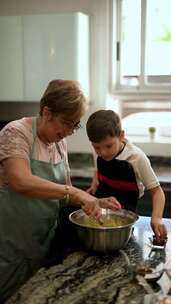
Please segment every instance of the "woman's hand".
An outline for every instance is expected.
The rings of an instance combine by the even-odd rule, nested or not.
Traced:
[[[92,217],[98,219],[101,217],[101,209],[99,204],[99,200],[98,199],[93,197],[93,199],[89,200],[84,200],[83,204],[82,202],[81,205],[81,206],[83,210],[87,215]]]
[[[167,231],[166,227],[162,221],[162,219],[157,217],[152,217],[151,220],[151,226],[153,230],[156,237],[156,240],[159,241],[166,238],[167,236]]]
[[[81,204],[81,207],[88,216],[91,216],[97,219],[101,218],[102,210],[101,208],[111,209],[114,211],[121,208],[121,204],[119,203],[115,197],[99,198],[97,198],[90,194],[85,191],[84,191],[73,186],[70,186],[69,194],[70,196],[70,204],[80,206]]]
[[[101,208],[106,208],[107,210],[107,208],[112,210],[115,211],[118,209],[121,209],[122,207],[121,205],[115,197],[109,197],[107,198],[100,198],[99,200],[99,204]]]
[[[85,213],[89,216],[91,216],[97,219],[101,218],[102,210],[101,208],[112,209],[110,210],[116,211],[116,210],[121,208],[121,206],[117,199],[113,197],[105,198],[99,198],[99,199],[87,194],[88,196],[86,199],[84,196],[84,200],[81,206]]]

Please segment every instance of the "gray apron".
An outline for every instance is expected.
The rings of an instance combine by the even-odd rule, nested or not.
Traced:
[[[41,266],[49,248],[51,242],[54,236],[56,226],[57,226],[60,203],[59,200],[51,199],[52,200],[31,198],[16,192],[9,187],[0,188],[0,301],[4,301],[9,297]],[[57,164],[53,164],[32,159],[32,153],[31,154],[30,164],[32,173],[33,174],[53,182],[60,183],[67,183],[68,172],[65,162],[58,145],[56,146],[61,156],[61,162]],[[36,118],[33,121],[33,135],[35,140],[36,134]],[[35,144],[33,142],[32,152],[33,152]]]

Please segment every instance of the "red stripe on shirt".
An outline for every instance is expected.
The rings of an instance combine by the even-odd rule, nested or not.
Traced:
[[[98,172],[98,177],[99,181],[101,181],[108,185],[112,187],[112,188],[125,190],[132,191],[137,191],[138,189],[136,182],[132,182],[116,180],[113,180],[109,178],[104,176]]]

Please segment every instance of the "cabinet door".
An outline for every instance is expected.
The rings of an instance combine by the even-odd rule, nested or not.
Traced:
[[[45,89],[48,82],[52,79],[62,78],[63,79],[76,79],[77,77],[76,73],[77,69],[77,31],[76,14],[61,15],[27,16],[24,17],[24,60],[25,82],[25,89],[24,91],[26,100],[39,100],[41,95]]]
[[[23,52],[22,45],[23,47],[22,38],[22,18],[18,16],[13,16],[7,17],[2,15],[0,18],[0,100],[23,100]]]
[[[68,14],[36,15],[31,15],[19,17],[7,17],[4,29],[1,29],[0,34],[4,39],[7,35],[8,39],[0,54],[0,64],[3,63],[3,53],[6,54],[6,65],[2,66],[0,74],[3,81],[3,89],[0,93],[0,100],[15,100],[36,101],[40,99],[49,81],[53,79],[71,79],[80,81],[84,89],[88,92],[89,76],[88,23],[88,17],[80,13],[72,13]],[[15,26],[13,26],[10,18],[14,18]],[[8,76],[9,74],[10,86],[8,89]],[[2,19],[0,16],[0,23]]]

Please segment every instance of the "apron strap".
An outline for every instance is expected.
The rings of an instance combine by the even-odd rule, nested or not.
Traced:
[[[33,117],[32,124],[33,140],[33,142],[31,152],[31,157],[33,154],[35,142],[37,135],[37,117]],[[64,159],[64,154],[62,152],[58,143],[55,143],[56,147],[57,150],[62,160]]]
[[[64,156],[64,154],[61,150],[60,146],[56,141],[55,146],[56,144],[56,148],[60,156],[62,161],[64,162],[65,169],[66,175],[65,173],[65,178],[66,184],[71,184],[70,177],[69,169],[68,165]],[[35,143],[35,142],[37,135],[37,118],[39,117],[33,117],[32,124],[33,140],[33,142],[31,152],[31,159],[33,154]]]
[[[33,138],[33,142],[31,150],[31,157],[32,159],[35,144],[35,140],[37,135],[37,117],[33,117],[32,122],[32,128]]]

